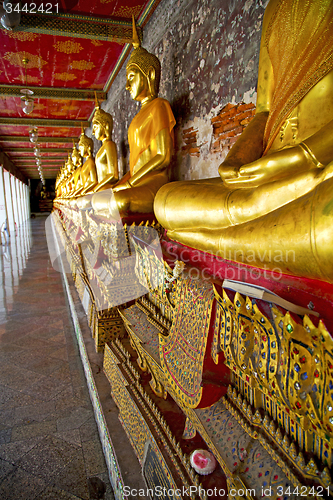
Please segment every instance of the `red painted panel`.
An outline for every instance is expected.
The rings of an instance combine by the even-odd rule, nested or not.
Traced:
[[[122,49],[122,45],[112,42],[105,42],[48,35],[42,35],[25,32],[12,32],[0,30],[0,40],[2,57],[0,63],[0,83],[7,84],[25,85],[25,69],[22,59],[26,56],[29,60],[27,67],[27,84],[34,86],[77,88],[102,89],[117,61]]]

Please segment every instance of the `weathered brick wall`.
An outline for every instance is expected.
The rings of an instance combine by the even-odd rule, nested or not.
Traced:
[[[262,18],[268,0],[162,0],[144,30],[144,39],[143,46],[158,56],[162,66],[160,96],[169,100],[177,122],[175,130],[175,152],[172,164],[174,179],[197,179],[217,176],[219,165],[226,155],[233,143],[254,114],[256,99],[256,85]],[[139,109],[138,103],[132,101],[125,89],[126,77],[125,66],[119,73],[109,92],[107,101],[101,106],[113,115],[114,123],[113,137],[117,145],[119,160],[119,168],[121,175],[128,170],[129,151],[127,137],[129,124]],[[95,151],[99,146],[96,140]]]
[[[221,111],[218,115],[211,120],[213,128],[213,141],[211,151],[215,153],[223,152],[227,153],[236,141],[255,114],[255,106],[252,102],[248,104],[242,103],[235,105],[228,103]]]

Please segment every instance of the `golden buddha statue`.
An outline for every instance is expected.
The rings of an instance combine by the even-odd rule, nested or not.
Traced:
[[[155,196],[159,188],[169,181],[168,167],[171,159],[173,148],[173,129],[175,121],[170,105],[166,100],[158,97],[160,74],[160,63],[157,57],[141,47],[133,17],[133,51],[126,66],[127,78],[126,89],[130,92],[131,98],[141,103],[141,109],[131,122],[128,132],[128,138],[130,150],[130,171],[116,185],[113,189],[113,193],[103,193],[94,195],[92,199],[92,206],[97,213],[115,218],[128,213],[151,213]]]
[[[79,151],[82,157],[86,159],[81,169],[81,189],[77,194],[81,196],[88,194],[91,194],[98,183],[96,168],[94,159],[92,155],[93,149],[93,140],[85,135],[83,129],[79,140]]]
[[[73,182],[74,164],[71,155],[69,151],[67,162],[65,163],[66,179],[65,178],[64,196],[65,198],[69,198],[73,187]]]
[[[64,188],[66,176],[66,164],[64,164],[60,169],[59,177],[56,189],[57,197],[58,198],[62,198],[64,193]]]
[[[95,192],[111,188],[118,180],[119,177],[118,172],[118,166],[117,151],[115,143],[113,142],[111,138],[113,126],[113,120],[111,115],[100,108],[96,97],[96,110],[92,121],[93,127],[93,134],[96,138],[98,140],[102,141],[102,145],[96,155],[95,160],[98,182],[94,189]]]
[[[80,177],[82,165],[82,157],[79,152],[75,145],[74,138],[73,141],[73,148],[71,157],[74,165],[73,179],[72,182],[71,196],[74,197],[76,196],[76,191],[81,188],[80,187]]]
[[[86,196],[78,201],[77,206],[81,209],[86,209],[91,208],[91,202],[92,196],[91,191],[96,192],[108,190],[115,185],[119,178],[118,171],[117,151],[116,146],[111,137],[113,126],[113,120],[111,114],[106,112],[100,108],[98,101],[96,96],[96,109],[92,120],[93,128],[93,133],[96,138],[102,142],[102,146],[98,151],[95,158],[95,163],[92,156],[84,170],[89,178],[89,168],[91,168],[91,181],[87,187]],[[97,174],[97,182],[93,181],[95,177],[94,170]],[[90,183],[96,183],[93,187]]]
[[[167,229],[169,238],[192,247],[218,255],[223,258],[269,269],[278,268],[281,272],[333,281],[332,247],[333,163],[333,6],[332,0],[271,0],[265,10],[260,50],[256,114],[219,168],[220,178],[171,183],[161,189],[156,196],[154,209],[159,222]],[[274,258],[274,251],[279,251],[279,259]]]

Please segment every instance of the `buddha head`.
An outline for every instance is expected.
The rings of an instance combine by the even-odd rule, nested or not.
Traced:
[[[71,157],[71,153],[69,151],[68,156],[68,158],[66,163],[65,163],[67,172],[67,176],[68,174],[69,176],[74,169],[74,164]]]
[[[113,125],[113,120],[111,114],[107,112],[100,108],[97,97],[95,92],[96,103],[95,112],[92,121],[93,127],[92,131],[97,140],[101,140],[102,141],[106,139],[111,140]]]
[[[127,82],[126,83],[126,88],[130,93],[133,100],[141,101],[148,97],[157,97],[159,88],[161,69],[159,60],[155,55],[150,53],[142,47],[137,32],[134,17],[133,15],[133,42],[132,42],[134,49],[132,52],[126,67]]]
[[[71,157],[75,168],[78,168],[82,163],[82,159],[80,154],[75,145],[74,140],[73,141],[73,148]]]
[[[83,129],[82,127],[78,147],[81,156],[84,157],[90,157],[92,156],[93,148],[93,140],[87,136],[85,134]]]

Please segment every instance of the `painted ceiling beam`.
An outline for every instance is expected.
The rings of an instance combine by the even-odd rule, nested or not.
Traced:
[[[72,89],[48,87],[37,87],[29,85],[29,87],[34,93],[34,98],[51,99],[58,99],[82,101],[95,101],[95,91],[90,89]],[[7,97],[22,97],[21,90],[27,86],[10,85],[0,84],[0,95]],[[107,99],[107,93],[103,91],[97,90],[96,92],[99,102],[103,101]]]
[[[25,153],[33,153],[33,150],[34,146],[33,146],[29,148],[13,148],[3,147],[3,150],[10,153],[24,152]],[[47,148],[40,148],[41,153],[67,153],[69,152],[69,148],[49,148],[45,147]]]
[[[69,128],[80,128],[81,130],[81,125],[88,128],[90,125],[90,121],[71,120],[49,119],[20,118],[12,117],[0,117],[0,125],[23,126],[29,126],[36,127],[34,126],[46,127]]]
[[[35,14],[33,13],[22,13],[20,25],[14,30],[36,33],[87,39],[92,40],[97,40],[124,44],[132,42],[132,22],[109,18],[101,18],[90,16],[67,14],[54,13]],[[137,28],[139,37],[142,39],[142,29],[138,26]]]
[[[35,157],[15,157],[14,155],[13,161],[14,159],[15,163],[27,162],[28,163],[34,161],[35,163],[36,159]],[[43,156],[43,161],[52,162],[58,162],[63,160],[66,159],[66,156],[57,157],[55,156],[47,157]]]
[[[65,143],[72,144],[73,139],[77,144],[79,140],[78,140],[77,136],[73,137],[38,137],[38,143]],[[0,142],[23,143],[28,143],[32,144],[28,136],[20,136],[2,135],[4,136],[0,136]]]

